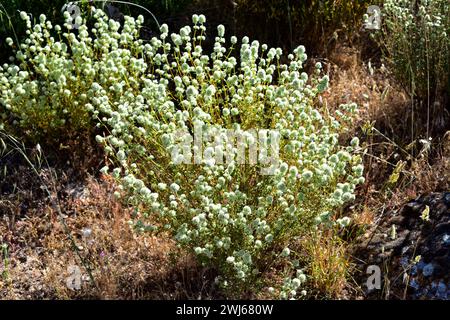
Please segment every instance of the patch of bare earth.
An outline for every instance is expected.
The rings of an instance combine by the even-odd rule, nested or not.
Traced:
[[[212,283],[213,276],[197,265],[191,257],[181,252],[169,238],[162,235],[157,237],[135,232],[128,223],[131,218],[133,208],[125,208],[113,196],[115,189],[113,181],[107,177],[96,178],[89,177],[83,181],[59,186],[58,199],[56,208],[41,192],[36,194],[31,205],[21,212],[24,200],[21,190],[2,195],[0,203],[0,243],[7,245],[7,253],[1,258],[0,298],[5,299],[72,299],[76,298],[125,299],[188,299],[207,298],[217,294]],[[26,175],[28,171],[24,167],[21,174]]]

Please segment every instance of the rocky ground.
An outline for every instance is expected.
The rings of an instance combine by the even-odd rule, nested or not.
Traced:
[[[450,191],[423,195],[407,203],[399,210],[386,212],[380,219],[376,228],[372,231],[371,236],[360,245],[356,254],[361,261],[360,268],[363,272],[370,265],[378,265],[382,272],[382,286],[380,290],[365,291],[369,298],[414,299],[450,299]]]

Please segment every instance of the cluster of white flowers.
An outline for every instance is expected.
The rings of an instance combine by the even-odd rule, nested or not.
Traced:
[[[321,76],[321,64],[316,65],[316,74],[311,78],[301,69],[307,58],[304,47],[300,46],[288,55],[289,64],[281,64],[282,51],[244,37],[239,48],[237,38],[232,36],[228,47],[224,26],[218,26],[213,52],[209,55],[203,53],[202,43],[205,39],[205,16],[193,15],[193,26],[187,26],[172,34],[167,26],[162,24],[160,36],[147,41],[139,39],[139,29],[144,19],[125,17],[123,29],[100,10],[95,10],[95,26],[89,33],[85,21],[79,21],[79,33],[54,28],[65,41],[56,41],[50,34],[51,24],[42,17],[41,22],[29,31],[29,36],[17,54],[18,65],[11,64],[0,68],[1,104],[7,112],[12,113],[25,125],[41,110],[52,113],[55,119],[64,119],[60,112],[66,111],[72,117],[88,111],[98,126],[108,128],[103,136],[97,136],[97,142],[105,148],[112,162],[101,171],[110,173],[119,180],[121,192],[116,192],[138,210],[136,229],[170,232],[181,246],[190,249],[203,261],[216,267],[229,284],[248,283],[260,274],[263,261],[298,258],[286,247],[279,255],[279,250],[307,228],[319,228],[337,224],[344,225],[348,219],[336,222],[330,213],[346,202],[353,200],[356,186],[364,181],[361,159],[357,154],[359,143],[356,137],[347,147],[338,145],[338,136],[357,111],[356,104],[344,105],[333,115],[326,109],[314,107],[315,96],[327,88],[328,76]],[[193,165],[178,163],[171,158],[171,151],[176,144],[179,130],[193,131],[194,126],[202,128],[206,135],[213,138],[219,128],[236,130],[265,129],[279,132],[280,156],[273,175],[259,175],[258,164],[243,165],[233,161],[227,164],[204,161]],[[302,273],[285,283],[283,297],[294,297],[306,277]],[[225,152],[206,147],[205,153]],[[251,136],[245,143],[252,144]],[[22,17],[30,23],[28,15]]]
[[[301,269],[297,269],[296,272],[295,277],[291,278],[286,278],[282,286],[279,294],[279,298],[283,300],[290,299],[296,299],[299,295],[304,296],[307,294],[305,290],[298,291],[301,287],[301,285],[305,283],[307,278],[306,276]]]
[[[46,20],[45,15],[40,15],[38,24],[32,26],[31,17],[24,12],[20,12],[20,16],[25,22],[28,28],[26,32],[28,36],[20,45],[15,56],[16,64],[4,64],[0,69],[0,118],[4,120],[13,118],[13,125],[18,125],[23,128],[30,129],[33,134],[43,136],[51,134],[67,125],[75,130],[89,123],[89,115],[84,106],[88,99],[85,90],[90,84],[90,76],[86,75],[92,71],[92,49],[84,43],[88,35],[86,25],[80,31],[78,40],[74,34],[68,33],[62,33],[60,26],[53,26],[51,22]],[[67,41],[58,41],[54,38],[55,33],[60,38],[64,37]],[[13,40],[8,37],[7,42],[12,46]]]
[[[388,23],[392,23],[392,17],[396,17],[403,25],[406,29],[416,27],[417,22],[416,18],[420,17],[427,26],[439,29],[437,31],[446,33],[446,27],[448,30],[448,25],[446,25],[446,18],[448,24],[448,15],[450,4],[445,0],[431,0],[421,1],[416,8],[411,0],[387,0],[383,6],[385,16],[389,18]],[[426,41],[423,39],[416,39],[421,40]]]
[[[400,0],[385,0],[383,6],[383,42],[387,49],[393,70],[402,84],[410,91],[413,85],[414,94],[423,98],[435,92],[446,91],[448,86],[448,71],[450,67],[450,44],[448,37],[450,22],[450,2],[446,0],[426,0],[422,1]]]

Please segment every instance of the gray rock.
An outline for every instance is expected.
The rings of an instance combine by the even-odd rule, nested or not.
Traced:
[[[432,275],[434,271],[434,267],[432,263],[427,263],[429,264],[425,265],[422,272],[425,277],[428,277]]]
[[[443,242],[444,245],[446,246],[450,245],[450,235],[448,234],[444,234],[442,238]]]

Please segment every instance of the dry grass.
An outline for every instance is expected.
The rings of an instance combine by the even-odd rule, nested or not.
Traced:
[[[356,135],[360,138],[365,149],[364,155],[366,183],[358,189],[357,202],[343,210],[351,213],[353,224],[340,238],[327,237],[315,241],[306,246],[311,258],[311,271],[314,275],[313,290],[318,290],[320,296],[346,297],[349,292],[352,298],[359,298],[361,294],[358,283],[351,279],[352,266],[351,262],[351,248],[362,239],[371,234],[382,214],[392,209],[398,209],[406,202],[420,195],[436,191],[450,191],[450,130],[445,133],[435,132],[434,137],[430,144],[422,142],[426,131],[426,116],[412,102],[404,90],[398,86],[389,72],[379,63],[375,66],[363,60],[360,47],[350,47],[339,43],[326,59],[316,59],[323,63],[330,77],[330,87],[319,102],[325,105],[332,110],[345,103],[355,102],[360,106],[359,120],[354,122],[349,134],[342,139],[347,140]]]
[[[423,143],[426,126],[423,115],[412,103],[406,92],[397,85],[388,71],[382,66],[371,66],[368,61],[363,61],[361,56],[362,48],[352,48],[339,44],[326,61],[326,66],[331,78],[331,86],[323,98],[323,102],[332,109],[343,103],[356,102],[360,107],[359,121],[355,122],[349,136],[358,135],[365,144],[366,150],[365,157],[366,183],[360,191],[366,207],[373,205],[372,200],[378,201],[381,197],[383,201],[401,192],[406,197],[410,197],[416,194],[449,189],[448,160],[450,156],[449,135],[438,131],[429,145]],[[389,179],[397,166],[399,170],[399,177],[395,183],[389,183]],[[360,218],[366,222],[370,222],[371,218],[367,216],[367,210],[362,210],[363,214]],[[399,166],[402,160],[404,166]]]
[[[114,184],[108,177],[102,177],[99,181],[90,176],[84,184],[68,190],[69,194],[61,203],[66,224],[78,247],[79,253],[84,263],[76,253],[56,210],[50,205],[45,205],[40,212],[32,212],[11,224],[0,222],[1,243],[7,243],[9,248],[8,281],[2,281],[0,285],[0,297],[8,299],[26,299],[47,298],[65,299],[82,298],[119,299],[166,299],[209,298],[216,294],[212,281],[213,276],[197,265],[191,257],[180,252],[169,238],[164,236],[158,237],[135,233],[126,222],[130,219],[131,208],[122,208],[120,203],[113,198]],[[78,266],[82,273],[82,285],[80,290],[72,290],[66,285],[70,266]],[[83,228],[88,228],[93,231],[90,237],[83,239],[82,232]],[[87,268],[92,271],[93,283],[88,275]]]
[[[307,274],[309,274],[311,279],[308,285],[311,289],[313,298],[327,299],[341,299],[346,298],[349,287],[348,281],[350,276],[350,272],[351,268],[346,244],[332,232],[322,232],[311,236],[304,240],[302,246],[308,259],[308,267]]]

